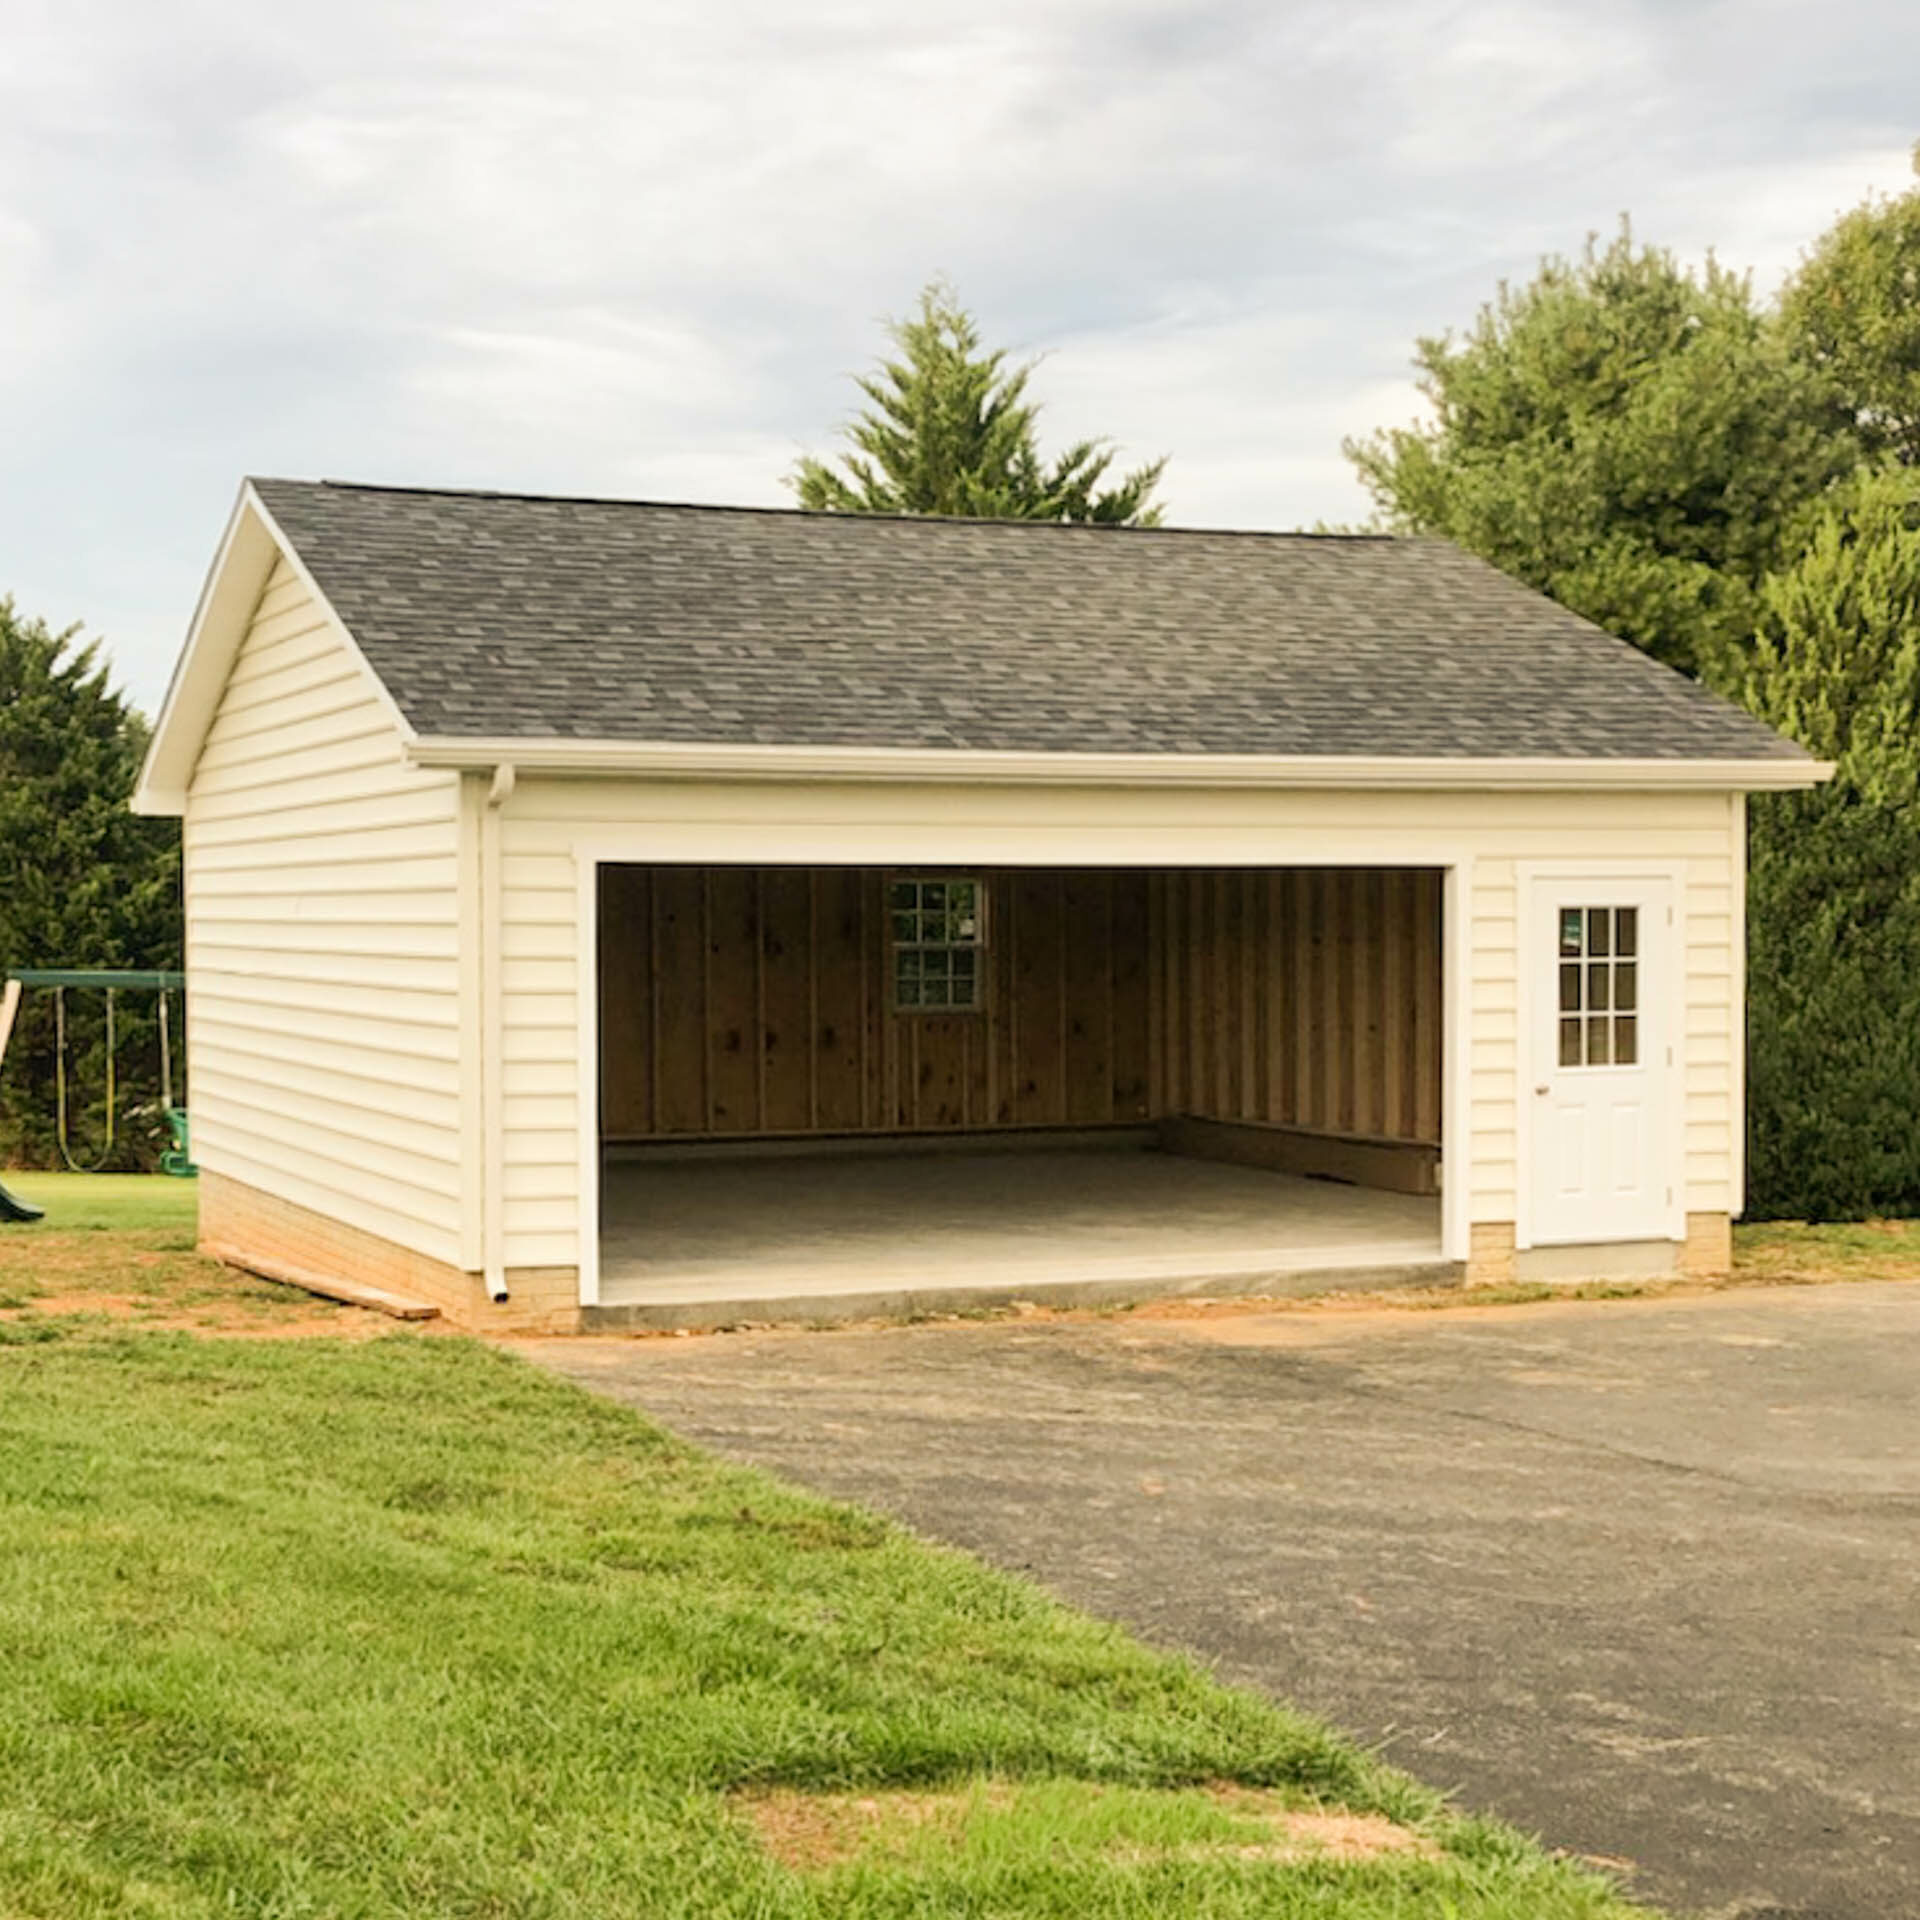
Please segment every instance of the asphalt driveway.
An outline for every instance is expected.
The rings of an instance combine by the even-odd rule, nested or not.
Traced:
[[[1066,1598],[1321,1713],[1415,1773],[1574,1851],[1617,1862],[1632,1891],[1685,1912],[1834,1920],[1920,1915],[1920,1285],[1878,1284],[1418,1314],[1334,1312],[1165,1321],[1007,1322],[828,1333],[525,1343],[538,1361],[640,1407],[693,1439],[874,1507],[1044,1582]]]

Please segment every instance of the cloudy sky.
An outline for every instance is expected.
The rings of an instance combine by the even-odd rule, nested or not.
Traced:
[[[1172,455],[1166,495],[1175,522],[1278,528],[1364,515],[1339,440],[1415,411],[1406,361],[1415,335],[1466,323],[1497,283],[1631,214],[1640,233],[1693,257],[1711,247],[1771,289],[1836,211],[1909,180],[1907,152],[1920,129],[1920,9],[1905,0],[980,0],[954,8],[827,0],[607,0],[0,0],[0,586],[29,612],[104,634],[124,683],[156,703],[240,475],[249,472],[774,504],[800,450],[828,451],[858,371],[929,274],[949,274],[993,342],[1049,355],[1038,381],[1050,437],[1108,433],[1132,456]]]

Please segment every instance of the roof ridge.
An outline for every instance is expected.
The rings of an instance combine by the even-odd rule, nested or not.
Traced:
[[[1442,544],[1434,536],[1358,530],[1283,529],[1209,526],[1150,526],[941,514],[889,513],[844,513],[794,507],[759,506],[734,503],[648,499],[633,496],[559,493],[473,487],[446,487],[359,481],[328,477],[312,481],[269,475],[249,475],[249,484],[326,489],[341,492],[393,494],[432,499],[468,499],[539,504],[646,508],[653,511],[722,514],[814,522],[965,526],[1081,533],[1189,536],[1266,541],[1305,541],[1385,545]]]

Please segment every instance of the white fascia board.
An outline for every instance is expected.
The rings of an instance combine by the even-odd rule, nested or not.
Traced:
[[[184,812],[187,785],[249,618],[273,565],[274,546],[257,513],[251,486],[243,483],[198,599],[185,644],[177,658],[130,805],[134,814],[178,816]]]
[[[482,770],[510,761],[521,774],[704,780],[751,779],[1033,785],[1468,790],[1709,790],[1745,792],[1807,788],[1831,778],[1833,766],[1812,760],[1742,760],[1508,759],[1045,753],[879,748],[831,748],[523,738],[465,738],[426,736],[409,741],[408,758],[426,768]]]
[[[324,616],[336,640],[354,659],[403,743],[410,748],[417,737],[387,688],[249,482],[244,482],[202,592],[168,690],[130,806],[134,813],[178,817],[185,812],[187,790],[232,668],[276,559],[284,558]]]

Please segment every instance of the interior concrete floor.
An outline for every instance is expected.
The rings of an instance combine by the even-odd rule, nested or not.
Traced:
[[[734,1319],[827,1318],[960,1309],[1020,1298],[1082,1304],[1194,1291],[1296,1292],[1319,1286],[1427,1283],[1453,1275],[1442,1259],[1439,1200],[1294,1177],[1144,1149],[1045,1148],[1001,1151],[818,1154],[609,1165],[603,1178],[601,1296],[597,1325],[706,1325]]]

